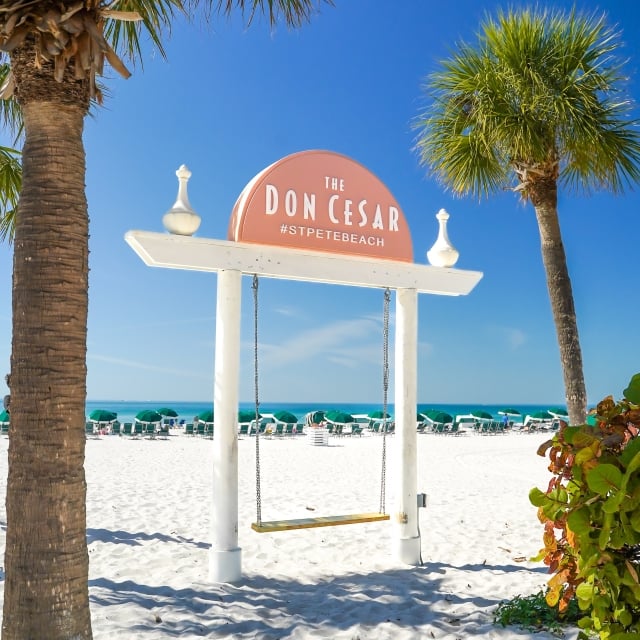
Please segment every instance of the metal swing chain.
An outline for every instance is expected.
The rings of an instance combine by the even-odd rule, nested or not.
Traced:
[[[386,288],[384,294],[383,321],[383,423],[383,432],[381,478],[380,499],[379,513],[384,514],[386,509],[385,501],[386,485],[386,443],[387,421],[388,392],[389,380],[389,319],[390,297],[390,289]]]
[[[256,444],[256,521],[259,526],[261,523],[261,482],[260,459],[259,436],[260,432],[259,415],[259,376],[258,353],[258,276],[254,273],[252,282],[254,311],[254,388],[256,436],[255,442]],[[248,431],[251,432],[251,425]]]

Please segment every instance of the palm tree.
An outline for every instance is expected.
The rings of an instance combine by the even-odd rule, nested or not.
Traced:
[[[639,180],[640,142],[636,121],[630,120],[631,102],[625,95],[622,62],[616,58],[620,45],[619,33],[606,26],[605,17],[543,10],[512,10],[484,20],[476,47],[464,43],[426,80],[425,91],[432,97],[416,122],[419,158],[452,192],[483,197],[510,188],[534,206],[540,235],[542,255],[560,353],[570,424],[583,424],[586,412],[586,393],[574,302],[558,218],[557,193],[559,185],[588,193],[599,188],[617,192]]]
[[[255,15],[265,14],[273,26],[279,19],[294,27],[308,20],[316,3],[312,0],[88,0],[4,0],[0,7],[0,50],[9,54],[10,68],[0,98],[16,97],[24,121],[23,174],[15,231],[13,286],[13,327],[10,382],[11,399],[11,429],[6,509],[5,585],[2,630],[3,640],[30,638],[87,639],[92,637],[88,593],[88,555],[86,541],[86,484],[83,464],[85,452],[86,332],[88,297],[88,213],[85,192],[85,155],[82,138],[83,124],[92,98],[101,99],[97,78],[101,77],[105,61],[125,77],[129,74],[116,49],[136,58],[141,53],[139,35],[143,28],[161,52],[161,34],[169,29],[177,13],[194,14],[198,8],[209,19],[214,13],[229,14],[236,6],[251,21]]]

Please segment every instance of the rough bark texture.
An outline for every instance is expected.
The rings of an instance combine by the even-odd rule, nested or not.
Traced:
[[[565,392],[570,425],[584,424],[587,400],[578,330],[571,283],[569,276],[557,212],[557,189],[555,180],[549,179],[539,181],[530,191],[531,200],[535,208],[541,242],[541,250],[559,348],[565,388]]]
[[[88,294],[88,217],[85,193],[85,159],[82,136],[87,100],[83,83],[70,82],[65,92],[58,82],[51,85],[43,71],[33,69],[27,51],[11,56],[24,118],[26,138],[23,154],[23,187],[20,199],[14,249],[13,298],[13,336],[11,362],[11,423],[6,507],[7,519],[5,562],[6,573],[2,627],[2,640],[45,639],[49,640],[92,639],[88,592],[88,556],[86,540],[86,484],[84,475],[86,374],[86,345]],[[77,102],[68,95],[80,89]]]

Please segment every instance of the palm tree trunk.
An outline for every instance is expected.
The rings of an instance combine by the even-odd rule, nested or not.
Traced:
[[[584,378],[581,353],[574,302],[557,212],[556,191],[546,198],[535,202],[535,209],[541,241],[541,249],[547,284],[557,336],[563,373],[568,414],[570,424],[575,425],[583,424],[585,420],[587,399]]]
[[[49,640],[92,639],[88,592],[88,557],[86,539],[86,484],[84,470],[85,441],[86,347],[88,292],[88,217],[85,193],[85,158],[82,139],[84,107],[55,100],[36,101],[23,95],[22,107],[26,134],[23,156],[23,186],[20,198],[14,248],[13,295],[13,337],[11,361],[11,420],[8,481],[6,505],[7,517],[5,564],[6,575],[2,628],[2,640],[41,638]]]

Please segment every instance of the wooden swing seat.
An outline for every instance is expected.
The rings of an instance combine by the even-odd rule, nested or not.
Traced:
[[[387,514],[374,512],[370,513],[365,513],[307,518],[287,520],[263,521],[259,523],[255,522],[251,525],[252,529],[259,533],[266,533],[299,529],[364,523],[389,520],[390,516]]]

